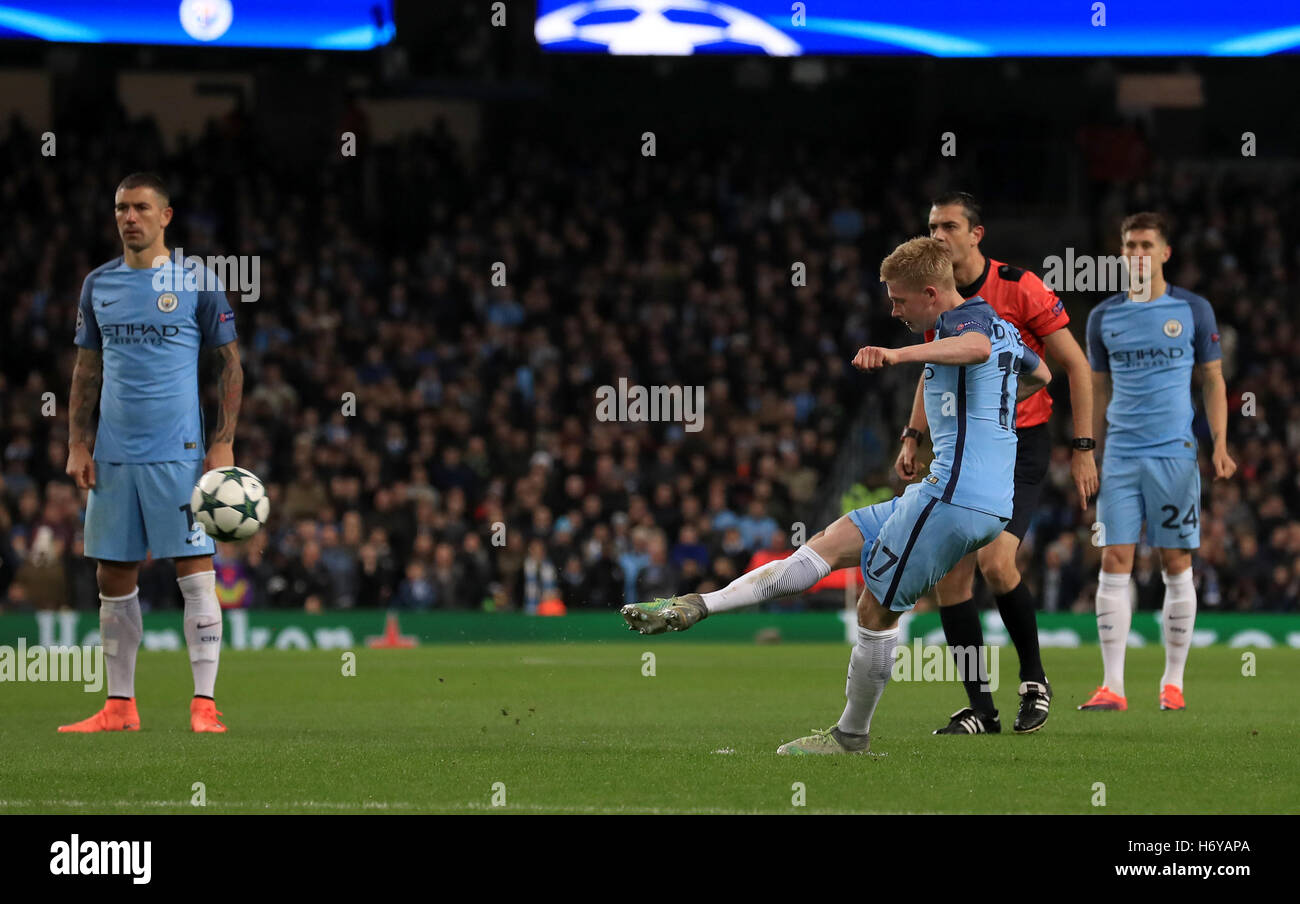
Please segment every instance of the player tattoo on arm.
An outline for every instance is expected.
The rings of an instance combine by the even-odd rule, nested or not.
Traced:
[[[218,348],[219,358],[218,381],[220,406],[217,426],[211,443],[232,443],[242,401],[243,373],[237,343],[233,341]]]
[[[72,380],[69,405],[70,411],[70,445],[82,444],[89,447],[94,440],[93,415],[99,399],[103,379],[102,366],[102,352],[94,349],[78,348]]]

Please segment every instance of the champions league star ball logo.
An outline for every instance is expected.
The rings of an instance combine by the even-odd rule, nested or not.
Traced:
[[[792,56],[802,53],[801,46],[783,32],[754,15],[726,4],[709,0],[587,0],[566,6],[540,17],[535,25],[535,35],[540,45],[555,50],[600,50],[619,55],[686,55],[717,50],[759,52],[777,56]]]
[[[230,0],[182,0],[179,11],[180,22],[186,33],[196,40],[208,42],[219,38],[227,32],[233,20],[233,8]]]

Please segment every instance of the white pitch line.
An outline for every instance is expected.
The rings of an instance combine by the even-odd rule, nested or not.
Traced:
[[[0,809],[44,807],[108,809],[157,808],[214,809],[261,809],[282,808],[309,809],[414,809],[417,805],[405,802],[370,801],[359,803],[351,803],[320,801],[304,801],[275,803],[236,802],[216,801],[207,806],[196,806],[187,801],[166,801],[162,800],[142,801],[122,800],[108,801],[52,800],[0,800]]]
[[[740,809],[716,807],[681,808],[621,806],[516,804],[499,807],[480,802],[463,802],[428,804],[375,801],[352,803],[324,801],[303,801],[272,803],[215,801],[204,807],[194,806],[187,801],[159,801],[0,800],[0,809],[46,807],[82,809],[155,809],[174,808],[200,810],[277,810],[290,809],[313,810],[417,810],[422,812],[479,811],[507,813],[511,811],[588,814],[617,813],[651,815],[761,815],[787,812],[787,808],[757,809]],[[826,815],[870,815],[876,811],[852,810],[828,810],[813,808],[810,812]],[[890,811],[878,811],[879,815],[885,815]]]

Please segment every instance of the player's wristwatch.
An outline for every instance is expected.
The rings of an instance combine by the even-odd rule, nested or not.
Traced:
[[[900,441],[904,441],[908,439],[913,439],[919,442],[923,435],[922,432],[907,425],[903,430],[900,436]]]
[[[1072,440],[1072,449],[1082,451],[1094,450],[1097,444],[1093,438],[1081,437],[1077,437]]]

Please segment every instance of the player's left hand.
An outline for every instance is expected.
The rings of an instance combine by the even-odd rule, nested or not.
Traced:
[[[229,442],[220,442],[210,445],[204,461],[204,472],[219,468],[232,467],[234,463],[233,458],[233,444]]]
[[[1228,479],[1235,473],[1237,466],[1225,447],[1216,447],[1213,453],[1212,460],[1214,465],[1216,477],[1223,479]]]
[[[1072,453],[1071,468],[1071,474],[1080,498],[1081,509],[1087,510],[1090,498],[1096,495],[1099,483],[1094,454],[1092,450],[1076,450]]]
[[[853,360],[852,365],[860,369],[869,371],[879,369],[896,363],[895,350],[886,348],[869,346],[861,348]]]

